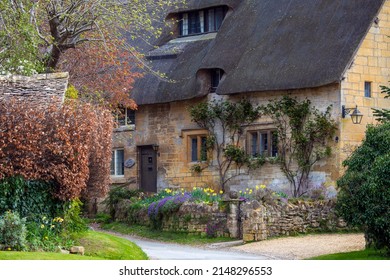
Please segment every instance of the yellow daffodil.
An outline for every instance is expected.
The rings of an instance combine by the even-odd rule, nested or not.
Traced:
[[[222,194],[223,194],[223,191],[221,189],[219,193]]]
[[[9,251],[11,251],[11,248],[9,247],[6,249]]]
[[[261,185],[260,187],[261,189],[265,189],[267,187],[265,185]]]
[[[255,190],[259,190],[259,186],[257,184],[255,188],[257,189]]]
[[[43,229],[45,227],[44,224],[41,224],[40,228]]]

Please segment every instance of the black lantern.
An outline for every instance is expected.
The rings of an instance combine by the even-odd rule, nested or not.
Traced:
[[[354,108],[346,108],[343,104],[342,109],[342,118],[345,118],[348,113],[351,117],[353,124],[360,124],[362,120],[363,116],[363,114],[358,110],[357,106]],[[353,111],[352,112],[352,113],[349,112]]]

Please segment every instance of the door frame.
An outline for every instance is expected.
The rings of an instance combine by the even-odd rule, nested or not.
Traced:
[[[157,194],[157,189],[158,163],[158,152],[153,149],[154,144],[148,144],[146,145],[137,145],[137,153],[138,173],[138,189],[142,191],[142,149],[145,148],[150,148],[154,153],[155,163],[156,183],[155,189]]]

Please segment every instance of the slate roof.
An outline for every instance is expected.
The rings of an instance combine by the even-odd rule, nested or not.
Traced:
[[[215,93],[222,95],[250,92],[312,88],[340,82],[361,43],[386,0],[245,0],[241,1],[215,0],[189,0],[186,7],[170,13],[222,5],[227,5],[231,9],[217,34],[213,33],[169,40],[169,36],[162,36],[158,43],[160,47],[149,52],[147,58],[151,60],[153,68],[166,74],[173,82],[167,82],[149,74],[135,84],[132,96],[139,105],[184,100],[207,95],[207,91],[202,90],[196,78],[199,69],[222,68],[226,74]]]

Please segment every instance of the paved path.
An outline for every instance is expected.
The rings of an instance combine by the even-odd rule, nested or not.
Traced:
[[[97,230],[112,234],[129,240],[137,244],[148,256],[151,260],[265,260],[271,258],[262,255],[251,253],[232,251],[229,249],[211,249],[204,246],[200,246],[196,247],[192,246],[181,245],[150,240],[141,239],[130,235],[125,235],[109,231]]]

